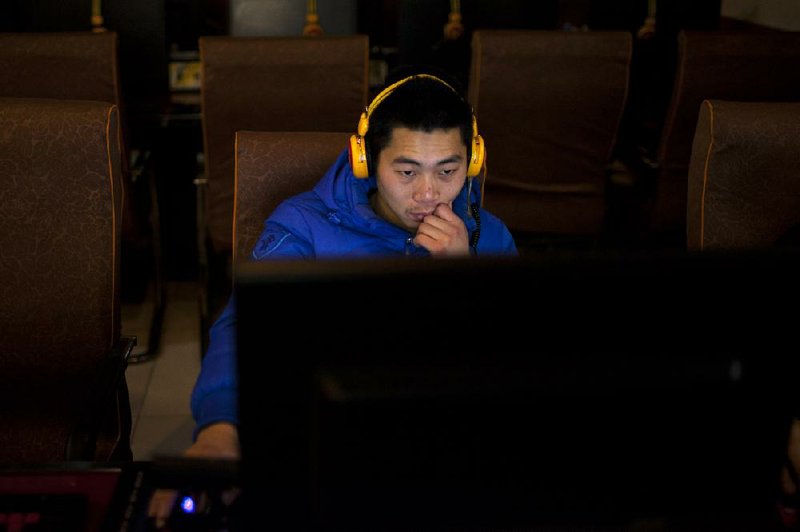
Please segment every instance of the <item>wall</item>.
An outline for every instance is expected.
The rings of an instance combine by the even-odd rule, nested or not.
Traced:
[[[301,35],[305,24],[306,2],[295,0],[230,0],[230,33],[236,36],[266,36]],[[321,24],[326,34],[352,34],[356,32],[356,21],[357,17],[356,0],[323,0],[318,2],[317,8]]]
[[[722,0],[721,15],[724,17],[776,29],[794,31],[800,31],[800,1],[796,0]]]

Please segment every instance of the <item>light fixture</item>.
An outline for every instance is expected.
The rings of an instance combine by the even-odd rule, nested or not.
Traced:
[[[303,31],[303,35],[308,36],[318,36],[324,33],[322,26],[319,23],[319,17],[317,11],[317,4],[316,0],[307,0],[306,21]]]
[[[103,32],[107,30],[104,26],[104,19],[102,13],[101,0],[92,0],[92,13],[91,17],[92,31],[97,32]]]

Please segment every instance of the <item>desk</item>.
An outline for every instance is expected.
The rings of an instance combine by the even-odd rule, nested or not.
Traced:
[[[115,466],[77,463],[0,470],[0,531],[69,532],[154,532],[153,522],[147,518],[146,511],[150,496],[156,488],[173,488],[179,491],[179,501],[185,496],[193,496],[199,507],[195,513],[184,513],[176,508],[168,524],[170,531],[234,532],[257,530],[286,531],[287,527],[271,526],[262,500],[258,517],[248,522],[244,521],[240,497],[227,506],[221,502],[220,493],[238,482],[238,464],[230,462],[178,459],[157,462],[134,462]],[[777,515],[751,516],[749,520],[733,515],[719,515],[710,520],[677,520],[671,517],[633,515],[596,517],[576,507],[574,511],[540,515],[536,523],[519,523],[512,526],[492,526],[471,521],[460,523],[457,527],[422,520],[413,526],[392,521],[392,515],[381,515],[376,522],[343,525],[339,522],[305,528],[301,530],[393,532],[407,531],[468,532],[504,531],[529,532],[612,532],[629,531],[652,532],[685,532],[702,530],[706,532],[783,532],[790,530],[781,523]],[[200,508],[202,491],[210,502],[204,509]]]
[[[24,532],[29,528],[38,532],[143,532],[153,530],[153,525],[146,515],[148,501],[155,488],[176,488],[181,495],[195,495],[202,491],[209,494],[209,500],[214,503],[223,489],[236,484],[236,465],[228,462],[175,459],[156,462],[134,462],[116,465],[85,463],[68,463],[0,469],[0,530]],[[171,530],[237,530],[235,508],[216,503],[192,514],[176,511],[170,523]]]

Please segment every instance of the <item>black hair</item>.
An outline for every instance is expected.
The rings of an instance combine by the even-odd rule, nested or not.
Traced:
[[[368,162],[371,172],[376,172],[379,154],[390,143],[393,130],[402,126],[413,131],[431,132],[438,129],[446,129],[459,128],[462,140],[467,149],[467,160],[470,160],[473,132],[473,116],[471,107],[463,96],[460,85],[449,76],[441,73],[428,70],[412,70],[407,69],[394,71],[387,79],[387,86],[404,78],[418,74],[434,75],[437,79],[426,77],[417,77],[409,80],[398,86],[375,107],[369,117],[369,124],[366,139]]]

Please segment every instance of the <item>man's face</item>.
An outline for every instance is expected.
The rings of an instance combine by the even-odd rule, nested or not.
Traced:
[[[377,214],[388,221],[415,234],[424,217],[432,213],[438,205],[443,203],[452,207],[452,202],[458,195],[465,182],[467,166],[467,151],[458,128],[435,130],[431,132],[414,131],[406,128],[395,128],[389,143],[380,154],[377,172],[377,192],[372,204]]]

